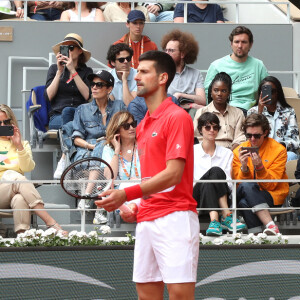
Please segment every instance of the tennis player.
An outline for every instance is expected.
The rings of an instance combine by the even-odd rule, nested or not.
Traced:
[[[139,61],[138,72],[135,78],[138,89],[138,96],[144,97],[148,108],[147,114],[137,128],[137,141],[141,167],[142,183],[120,190],[108,190],[99,196],[109,196],[103,200],[96,201],[97,205],[111,211],[117,208],[126,201],[142,198],[138,205],[133,203],[129,204],[133,212],[120,214],[125,221],[137,221],[134,260],[133,280],[136,284],[139,300],[158,299],[163,299],[164,283],[167,284],[170,299],[194,299],[195,284],[197,275],[197,271],[199,247],[199,224],[196,209],[196,201],[192,198],[193,182],[193,125],[191,117],[167,97],[167,89],[174,77],[176,69],[173,59],[168,54],[158,51],[148,51],[140,56]]]

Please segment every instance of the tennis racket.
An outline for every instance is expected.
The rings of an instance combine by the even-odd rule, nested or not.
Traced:
[[[110,189],[113,181],[114,175],[113,171],[110,165],[105,161],[99,158],[93,157],[87,157],[89,158],[84,158],[73,163],[66,168],[61,176],[60,183],[64,191],[69,195],[78,199],[88,199],[86,200],[95,199],[100,199],[99,194]],[[126,213],[131,211],[127,205],[123,204],[118,208],[122,211]]]

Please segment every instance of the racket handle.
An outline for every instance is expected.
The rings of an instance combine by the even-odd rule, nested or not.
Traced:
[[[132,213],[132,211],[126,204],[122,204],[119,208],[123,213]]]

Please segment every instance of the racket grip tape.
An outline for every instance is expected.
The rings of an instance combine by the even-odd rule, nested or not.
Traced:
[[[142,198],[143,196],[142,190],[139,184],[133,186],[131,186],[124,189],[124,190],[126,194],[127,201],[130,201],[135,199]]]

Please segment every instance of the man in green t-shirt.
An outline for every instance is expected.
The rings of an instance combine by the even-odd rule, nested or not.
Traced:
[[[231,43],[232,53],[212,62],[207,73],[204,84],[207,96],[208,87],[215,75],[220,72],[225,72],[231,76],[232,80],[232,92],[231,99],[229,103],[231,105],[242,109],[244,113],[256,103],[256,95],[259,84],[268,74],[267,70],[262,61],[253,57],[248,55],[253,43],[253,36],[251,31],[247,28],[243,26],[238,26],[230,34],[229,39]]]

